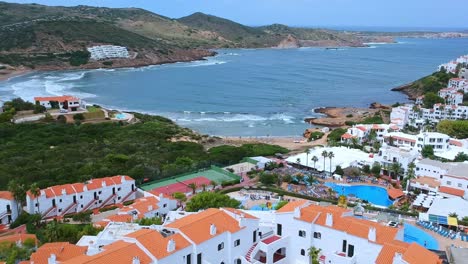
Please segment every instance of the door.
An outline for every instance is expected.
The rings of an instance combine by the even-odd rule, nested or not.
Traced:
[[[202,253],[198,253],[200,254],[197,254],[197,264],[202,264]]]
[[[354,245],[349,244],[348,247],[348,257],[353,257],[354,255]]]
[[[282,225],[281,224],[277,224],[277,234],[278,236],[282,236]]]
[[[52,201],[52,207],[55,207],[56,206],[56,202],[54,198]]]
[[[342,248],[342,252],[345,252],[343,253],[347,252],[347,240],[343,240]]]
[[[74,194],[73,199],[73,203],[77,203],[76,196]]]
[[[255,243],[257,239],[257,231],[255,231],[257,230],[253,231],[253,243]]]

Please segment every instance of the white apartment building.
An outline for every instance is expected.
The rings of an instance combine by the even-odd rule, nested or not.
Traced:
[[[126,47],[110,45],[102,45],[98,46],[88,47],[87,49],[91,54],[91,59],[96,60],[110,59],[119,58],[127,58],[129,57],[129,53]]]
[[[352,211],[334,206],[321,206],[305,201],[291,202],[276,212],[247,211],[227,208],[211,209],[195,213],[176,212],[177,216],[159,227],[155,225],[147,227],[125,223],[111,223],[96,236],[84,236],[77,244],[79,253],[67,258],[60,253],[50,254],[48,243],[40,248],[31,259],[35,263],[43,263],[41,258],[48,258],[48,264],[113,263],[151,264],[261,264],[310,264],[309,250],[312,246],[321,249],[319,255],[320,263],[353,264],[357,263],[398,264],[441,264],[437,255],[414,243],[410,244],[403,242],[403,227],[392,227],[375,222],[354,218]],[[87,248],[86,253],[81,252],[82,247]]]
[[[442,196],[450,198],[458,196],[468,200],[468,163],[454,162],[443,163],[439,161],[427,159],[422,159],[416,163],[415,175],[418,177],[425,177],[434,179],[437,183],[432,185],[430,189],[417,185],[411,185],[414,187],[425,190],[438,191]]]
[[[403,129],[409,122],[411,110],[412,106],[397,106],[399,107],[392,108],[392,110],[390,116],[391,123],[397,125],[399,129]]]
[[[356,138],[359,143],[361,143],[366,140],[367,140],[371,132],[375,132],[376,138],[379,142],[383,141],[385,135],[392,131],[397,131],[401,128],[396,124],[392,123],[393,124],[358,124],[348,128],[346,133],[341,137],[341,143],[352,143],[353,138]]]
[[[14,198],[12,193],[8,191],[0,191],[0,225],[7,225],[15,221],[19,214],[18,204]]]
[[[457,88],[444,88],[446,89],[441,89],[438,94],[440,96],[438,97],[444,98],[446,106],[447,105],[459,105],[463,103],[463,98],[464,94],[459,92]]]
[[[29,214],[40,213],[45,218],[60,216],[71,213],[76,213],[103,207],[109,205],[123,202],[135,199],[137,189],[135,185],[135,181],[131,178],[127,176],[115,176],[90,180],[84,183],[78,183],[61,185],[49,187],[45,189],[40,189],[40,195],[36,197],[29,192],[27,193],[26,200],[27,205],[26,210]]]
[[[449,88],[453,88],[457,90],[463,90],[465,93],[468,92],[468,81],[467,79],[459,78],[453,78],[449,80],[448,85]]]
[[[65,95],[63,96],[41,97],[35,97],[34,100],[36,104],[39,104],[43,106],[47,109],[52,109],[50,108],[56,107],[59,109],[63,110],[76,111],[80,109],[86,109],[85,103],[79,98],[73,96]]]
[[[392,123],[396,123],[399,127],[403,127],[407,125],[418,126],[424,125],[426,121],[436,123],[442,120],[462,120],[468,118],[468,106],[458,105],[450,105],[436,104],[430,109],[419,107],[415,107],[409,103],[408,105],[396,107],[392,109],[391,115]],[[460,102],[461,94],[457,95],[453,95],[456,96],[449,102]],[[392,120],[396,118],[399,120]]]
[[[448,135],[436,132],[423,132],[417,135],[417,143],[416,148],[420,151],[423,147],[428,145],[433,147],[434,152],[441,152],[448,151],[450,147],[450,138]]]
[[[397,163],[401,164],[404,173],[406,173],[408,169],[408,165],[414,161],[419,155],[418,151],[389,146],[385,144],[379,149],[379,151],[374,157],[374,161],[379,163],[382,167],[382,174],[392,176],[393,179],[397,179],[391,170],[392,164]]]
[[[415,148],[418,137],[414,135],[407,134],[402,132],[391,132],[384,136],[384,139],[387,144],[392,145],[398,147],[402,147],[410,149]]]
[[[442,70],[442,68],[444,68],[448,71],[447,72],[455,73],[458,64],[467,64],[468,62],[468,55],[464,55],[457,58],[457,59],[444,64],[439,65],[438,67],[438,71]]]

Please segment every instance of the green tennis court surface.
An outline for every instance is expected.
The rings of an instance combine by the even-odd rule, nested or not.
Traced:
[[[239,176],[232,173],[224,170],[218,167],[213,166],[209,169],[192,173],[175,176],[169,178],[148,183],[141,186],[140,188],[146,191],[148,191],[165,186],[184,181],[199,177],[203,177],[207,178],[211,181],[215,181],[217,184],[221,184],[222,182],[236,180],[240,180]]]

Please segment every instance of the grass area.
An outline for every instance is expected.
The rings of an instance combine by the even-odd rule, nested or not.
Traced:
[[[216,183],[221,184],[222,182],[231,181],[234,179],[239,179],[241,178],[237,176],[236,178],[232,176],[225,173],[220,172],[219,169],[210,169],[204,170],[192,173],[180,175],[175,176],[165,180],[156,181],[152,183],[144,184],[146,185],[141,186],[142,189],[148,191],[161,187],[170,185],[178,182],[179,181],[184,181],[199,177],[204,177],[216,182]]]
[[[85,118],[85,120],[102,119],[106,118],[105,117],[105,115],[102,109],[96,108],[91,111],[90,112],[88,107],[88,112],[83,114]]]

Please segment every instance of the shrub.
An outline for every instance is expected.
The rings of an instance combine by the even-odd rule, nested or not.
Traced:
[[[100,207],[99,212],[104,212],[114,210],[118,208],[117,206],[109,206],[107,207],[101,208]]]
[[[122,204],[125,206],[126,206],[130,205],[134,203],[133,199],[132,201],[126,201]]]
[[[345,125],[350,126],[356,125],[357,123],[353,121],[345,121]]]
[[[57,118],[57,123],[65,124],[67,121],[66,117],[63,115],[59,115]]]
[[[86,118],[85,117],[82,113],[77,113],[79,114],[75,114],[73,117],[74,120],[77,121],[82,121]]]
[[[308,140],[311,141],[317,140],[323,137],[324,135],[324,133],[323,132],[315,131],[316,132],[312,132],[309,137]]]
[[[84,223],[88,223],[91,222],[91,216],[92,212],[90,211],[86,211],[88,212],[82,212],[74,214],[70,217],[74,220],[73,221]]]
[[[347,118],[352,118],[354,116],[351,114],[346,115]]]

